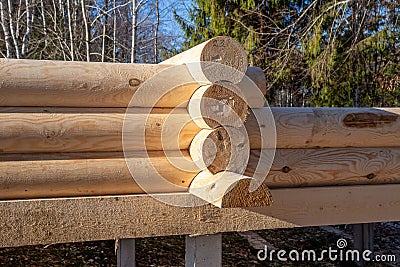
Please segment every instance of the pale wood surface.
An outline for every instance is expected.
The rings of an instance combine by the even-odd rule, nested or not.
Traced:
[[[280,149],[276,150],[275,158],[272,165],[265,182],[270,188],[304,186],[319,186],[338,185],[400,183],[400,147],[388,148],[338,148],[316,149]],[[251,150],[250,160],[246,170],[245,175],[259,177],[265,177],[265,172],[258,173],[257,164],[260,154],[265,153],[269,154],[267,150]],[[261,157],[262,161],[258,163],[261,166],[268,163],[270,159]]]
[[[215,234],[212,235],[186,236],[185,245],[185,267],[220,267],[222,264],[222,234]]]
[[[191,97],[187,106],[188,111],[191,117],[200,128],[210,129],[215,128],[221,125],[228,126],[239,126],[244,124],[242,123],[246,120],[248,113],[248,106],[245,100],[238,94],[238,90],[230,88],[234,86],[227,83],[222,83],[220,84],[214,84],[201,87],[195,91]]]
[[[57,106],[90,107],[126,107],[131,99],[132,96],[143,83],[154,75],[170,67],[169,65],[145,64],[98,63],[33,60],[0,59],[0,106]],[[175,103],[171,103],[170,107],[175,107]]]
[[[72,196],[105,195],[135,193],[142,192],[132,178],[122,153],[102,152],[98,153],[67,153],[45,154],[0,154],[0,199],[8,199]],[[375,184],[400,183],[400,148],[333,148],[329,149],[278,149],[270,171],[265,180],[265,185],[271,188],[340,185]],[[150,160],[155,169],[167,180],[174,184],[180,186],[177,191],[186,191],[194,177],[199,173],[200,169],[185,171],[174,165],[170,161],[188,159],[191,163],[188,151],[182,151],[183,157],[176,150],[167,158],[163,152],[157,151],[149,151]],[[263,161],[259,162],[260,151],[252,150],[249,164],[244,174],[259,179],[266,177],[266,170],[262,170],[262,166],[268,163],[269,158],[262,157]],[[135,164],[134,173],[138,177],[154,178],[154,174],[144,166],[144,161],[149,158],[142,152],[133,152],[128,159]],[[150,192],[176,192],[160,184],[151,184]],[[264,149],[261,153],[270,153]],[[256,169],[258,162],[261,166]]]
[[[0,111],[0,153],[26,153],[49,152],[79,152],[112,151],[123,151],[122,133],[125,114],[125,108],[80,108],[2,107]],[[191,119],[185,108],[178,109],[156,108],[152,110],[150,114],[145,113],[146,110],[139,108],[129,108],[130,115],[125,122],[133,125],[134,131],[124,133],[130,136],[129,141],[125,145],[126,150],[173,150],[188,149],[193,138],[200,130]],[[145,135],[145,140],[140,139]]]
[[[147,195],[106,196],[78,198],[65,198],[34,200],[0,201],[0,213],[3,217],[0,221],[0,247],[40,244],[102,240],[156,236],[193,234],[202,235],[222,232],[255,230],[297,226],[326,225],[371,222],[396,221],[400,220],[400,185],[371,185],[369,186],[350,186],[311,188],[279,189],[270,190],[275,201],[273,206],[243,209],[239,208],[220,209],[209,205],[193,208],[187,208],[171,206],[159,202]],[[169,198],[191,199],[187,193],[168,194]]]
[[[34,198],[43,197],[100,195],[139,193],[143,192],[132,177],[122,153],[106,152],[98,153],[75,153],[21,154],[6,154],[0,155],[0,199]],[[177,151],[174,157],[171,153],[168,160],[161,151],[148,151],[151,163],[164,179],[179,187],[173,190],[186,191],[190,182],[197,173],[182,170],[171,164],[170,160],[182,157]],[[155,177],[150,170],[145,169],[143,161],[148,158],[147,154],[140,152],[131,152],[128,160],[138,165],[133,170],[135,177],[146,177],[150,179]],[[155,184],[153,192],[164,192],[167,188],[158,188]],[[183,157],[189,158],[188,152],[183,151]]]
[[[391,146],[400,146],[400,108],[289,108],[271,107],[276,127],[276,148],[302,148],[325,147],[368,147]],[[246,122],[246,126],[249,136],[251,149],[270,148],[271,142],[265,134],[262,146],[259,130],[266,132],[271,125],[266,118],[266,123],[257,124],[254,115],[250,114]],[[262,109],[252,109],[258,116],[263,117],[268,111],[266,107]]]
[[[224,127],[219,127],[215,129],[202,129],[192,140],[189,151],[192,159],[199,168],[203,170],[208,169],[211,173],[215,174],[228,168],[231,172],[242,173],[245,171],[249,157],[250,148],[249,147],[249,142],[244,128]]]

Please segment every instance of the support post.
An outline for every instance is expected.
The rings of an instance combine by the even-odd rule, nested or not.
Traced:
[[[190,236],[186,236],[185,266],[186,267],[220,267],[222,263],[222,234],[218,234],[210,235]]]
[[[120,267],[136,267],[135,252],[135,239],[131,238],[129,239],[120,239],[116,241],[117,259],[117,266]]]
[[[374,223],[363,223],[361,224],[354,224],[353,226],[354,242],[354,246],[356,250],[360,251],[360,253],[366,250],[369,250],[373,252],[374,248]],[[363,266],[366,264],[365,263],[361,258],[360,261],[356,263],[359,266]]]

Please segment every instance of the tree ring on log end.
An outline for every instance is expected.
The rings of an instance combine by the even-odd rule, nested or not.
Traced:
[[[221,82],[218,84],[214,84],[200,87],[192,96],[189,102],[188,107],[189,113],[199,127],[212,129],[221,126],[229,126],[240,127],[246,119],[249,112],[249,108],[245,99],[239,95],[241,94],[236,87],[230,82]]]

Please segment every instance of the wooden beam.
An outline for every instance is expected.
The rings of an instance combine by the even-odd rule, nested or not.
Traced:
[[[190,160],[188,153],[184,151],[175,151],[169,152],[169,159],[160,151],[151,151],[147,152],[130,152],[125,159],[124,154],[116,152],[84,153],[12,154],[0,154],[0,199],[12,199],[50,197],[103,195],[118,194],[143,193],[143,190],[132,177],[127,164],[135,165],[132,169],[136,178],[140,177],[154,186],[150,190],[146,187],[147,192],[179,192],[186,191],[192,179],[196,176],[197,172],[185,171],[173,165],[172,160]],[[167,186],[146,166],[151,165],[160,173],[161,177],[172,184]]]
[[[130,108],[129,113],[125,115],[126,110],[122,108],[80,108],[34,107],[1,107],[0,112],[0,153],[29,153],[52,152],[108,152],[123,151],[123,143],[122,138],[124,119],[127,126],[124,133],[126,137],[125,150],[176,150],[187,149],[193,138],[200,130],[191,119],[185,108],[170,109],[166,108],[155,108],[150,111],[143,108]]]
[[[187,191],[192,180],[201,170],[192,161],[187,151],[151,151],[147,152],[133,151],[124,154],[120,152],[24,154],[0,154],[0,199],[56,197],[100,195],[139,193],[143,192],[132,177],[127,164],[129,163],[136,179],[146,182],[148,192],[158,193]],[[260,151],[252,150],[247,168],[244,175],[260,179],[265,178],[265,185],[271,188],[340,185],[383,184],[400,183],[400,148],[341,148],[319,149],[279,149],[275,151],[275,157],[270,169],[265,169],[271,162],[270,156],[274,151],[265,150]],[[163,178],[176,186],[167,185],[158,179],[156,173],[147,168],[151,164]],[[187,168],[182,170],[179,166]]]
[[[399,146],[400,142],[400,108],[290,108],[270,107],[272,108],[253,109],[247,120],[245,125],[249,135],[250,144],[252,149],[269,148],[273,147],[280,148],[308,148],[331,147],[369,147],[392,146]],[[271,136],[271,127],[276,127],[276,145],[274,140],[270,140]],[[260,130],[263,134],[263,138],[260,137]],[[269,116],[272,112],[273,117]],[[255,118],[259,118],[258,122]]]
[[[209,171],[214,174],[224,171],[229,171],[260,179],[265,179],[266,186],[273,188],[307,186],[346,185],[355,184],[371,184],[400,183],[400,147],[360,148],[325,148],[303,149],[274,149],[251,150],[248,161],[243,161],[243,156],[245,152],[242,147],[243,142],[228,142],[225,134],[220,134],[226,130],[201,131],[198,135],[208,135],[207,141],[197,142],[196,136],[190,150],[191,155],[198,167],[203,170],[206,165]],[[236,144],[233,148],[231,144]]]
[[[65,108],[43,107],[1,107],[0,112],[0,153],[74,152],[115,151],[122,151],[122,134],[125,110],[121,108]],[[353,116],[357,117],[363,109],[352,109],[353,114],[347,109],[332,109],[332,116],[337,118],[335,123],[325,124],[321,118],[328,117],[330,109],[315,110],[290,108],[273,108],[272,112],[277,126],[277,148],[326,147],[337,147],[356,146],[360,147],[395,146],[400,145],[400,120],[398,116],[400,112],[398,108],[381,110],[367,109],[370,113],[383,114],[392,114],[393,123],[381,123],[379,127],[369,128],[342,127],[339,117]],[[200,130],[191,120],[189,115],[185,108],[172,110],[168,108],[157,108],[152,110],[146,124],[146,150],[167,150],[188,149],[189,145],[194,137]],[[130,108],[126,122],[133,124],[134,131],[130,132],[132,141],[141,139],[134,137],[144,131],[143,123],[148,115],[146,109],[136,108]],[[250,117],[246,123],[251,147],[256,150],[261,147],[260,138],[253,119]],[[143,144],[139,141],[131,143],[131,149],[143,150]],[[318,119],[313,113],[326,114]],[[163,145],[161,145],[161,132],[164,132]]]
[[[185,247],[185,267],[220,267],[222,264],[222,234],[215,234],[212,235],[186,236]]]
[[[55,243],[76,242],[85,241],[175,235],[202,235],[233,231],[241,231],[300,226],[344,224],[367,222],[400,221],[400,185],[372,185],[370,186],[350,186],[288,189],[280,189],[270,190],[274,199],[274,204],[268,207],[219,209],[210,205],[191,208],[171,206],[160,202],[148,195],[128,195],[69,198],[58,198],[31,200],[0,201],[0,213],[3,217],[0,221],[0,247]],[[165,198],[174,199],[194,205],[196,201],[189,193],[163,194]]]
[[[117,251],[117,267],[136,267],[135,246],[135,239],[131,238],[127,238],[125,239],[120,239],[116,241]]]
[[[0,59],[0,71],[1,77],[0,89],[2,93],[0,96],[0,106],[56,106],[79,107],[126,107],[129,103],[133,95],[144,82],[152,77],[156,74],[168,69],[171,65],[137,64],[81,62],[52,61],[40,60],[30,60]],[[188,71],[184,71],[175,77],[175,81],[181,78],[182,82],[188,82],[193,79]],[[170,103],[169,107],[176,107],[175,103]]]

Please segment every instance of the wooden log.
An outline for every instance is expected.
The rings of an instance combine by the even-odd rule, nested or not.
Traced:
[[[0,199],[14,199],[28,198],[78,196],[142,193],[142,189],[135,181],[132,176],[122,153],[106,152],[102,153],[67,153],[45,154],[0,154]],[[134,170],[134,175],[143,179],[154,179],[154,175],[146,168],[143,162],[150,157],[151,163],[164,179],[175,185],[174,192],[187,191],[190,182],[197,173],[183,170],[171,164],[172,157],[169,153],[169,160],[161,151],[153,151],[146,154],[139,152],[130,154],[127,160],[138,165]],[[159,189],[155,184],[153,193],[168,191],[167,187]],[[183,157],[189,158],[188,153],[183,151]],[[180,158],[182,154],[176,153],[175,157]]]
[[[271,110],[276,128],[276,147],[279,148],[307,148],[330,147],[371,147],[400,146],[400,108],[276,108],[272,107]],[[270,127],[274,127],[267,107],[262,109],[253,109],[246,122],[246,127],[249,137],[251,149],[272,148],[275,142],[269,139],[271,135]],[[263,137],[260,137],[260,131],[263,132]],[[260,118],[258,123],[255,117]]]
[[[207,81],[214,82],[222,80],[237,82],[241,80],[246,70],[248,64],[247,60],[247,56],[241,44],[236,41],[232,38],[224,36],[218,36],[200,44],[192,48],[164,61],[160,64],[171,64],[175,65],[188,63],[196,80],[201,81]]]
[[[231,172],[221,172],[217,174],[213,174],[206,170],[201,172],[195,177],[190,185],[189,190],[190,193],[220,208],[254,207],[268,206],[272,204],[272,197],[267,186],[264,184],[260,184],[254,179],[250,177],[241,175]]]
[[[134,64],[112,63],[77,62],[26,60],[0,59],[0,106],[53,106],[76,107],[127,107],[132,97],[144,83],[157,74],[161,76],[158,78],[163,80],[163,84],[148,84],[144,90],[147,90],[146,94],[152,95],[160,91],[162,85],[168,93],[157,103],[156,107],[176,107],[188,100],[193,92],[199,87],[199,83],[195,81],[186,66],[177,66],[153,64]],[[144,107],[148,107],[145,95],[139,94],[137,102]],[[172,89],[177,90],[172,93]],[[167,71],[170,67],[172,70]]]
[[[125,114],[126,109],[118,108],[79,108],[15,107],[0,108],[0,153],[28,153],[51,152],[80,152],[123,151],[122,133]],[[187,149],[194,136],[200,130],[191,119],[185,108],[178,109],[156,108],[151,110],[150,114],[146,113],[148,109],[138,108],[130,108],[125,123],[132,124],[133,131],[128,127],[124,134],[129,136],[129,140],[125,142],[125,150],[176,150]],[[145,136],[145,140],[141,141],[140,136]]]
[[[67,153],[63,154],[0,154],[0,199],[8,199],[31,198],[76,196],[102,195],[138,193],[142,191],[132,178],[122,153]],[[262,179],[266,176],[265,185],[271,188],[341,185],[385,184],[400,183],[400,148],[332,148],[328,149],[278,149],[268,175],[262,166],[270,164],[270,157],[260,159],[261,152],[269,154],[269,150],[251,151],[250,160],[244,175],[258,179]],[[165,179],[173,184],[182,186],[177,191],[187,191],[192,180],[201,171],[184,171],[173,165],[170,161],[181,159],[181,155],[166,157],[164,153],[155,151],[149,153],[150,159],[156,169]],[[137,164],[135,174],[143,180],[152,177],[152,173],[143,167],[143,161],[148,158],[140,152],[135,158],[133,153],[130,160]],[[155,183],[152,192],[169,192],[174,191]],[[184,158],[189,160],[189,154],[183,151]]]
[[[0,221],[0,247],[10,247],[30,245],[120,239],[121,238],[139,238],[156,236],[179,235],[202,235],[225,232],[255,230],[323,225],[349,224],[365,222],[383,222],[400,220],[400,184],[387,185],[349,186],[278,189],[271,190],[274,200],[274,205],[267,207],[219,209],[211,205],[197,206],[193,202],[194,208],[172,206],[161,202],[147,194],[45,199],[10,201],[0,201],[0,213],[3,217]],[[187,202],[194,201],[190,193],[160,194],[171,201]]]
[[[196,81],[186,65],[173,66],[167,65],[107,63],[51,61],[0,59],[0,106],[52,106],[75,107],[126,107],[131,104],[137,107],[175,107],[180,106],[185,107],[191,96],[200,85],[209,84]],[[248,78],[237,85],[244,88],[251,86],[248,80],[252,80],[261,90],[265,89],[264,76],[261,69],[251,66],[246,72]],[[261,107],[259,98],[248,94],[249,102],[255,107]],[[132,97],[136,92],[135,101],[131,102]]]
[[[244,175],[260,179],[265,178],[265,182],[269,188],[274,188],[306,186],[352,185],[360,184],[379,184],[400,183],[400,147],[382,147],[380,148],[337,148],[315,149],[277,149],[272,164],[271,163],[271,157],[272,151],[268,149],[256,150],[251,150],[249,161],[245,171]],[[231,171],[223,166],[213,166],[212,171],[214,174],[224,170]],[[271,167],[267,176],[266,173],[269,165]]]

